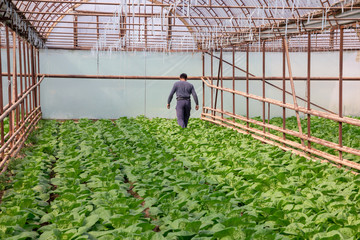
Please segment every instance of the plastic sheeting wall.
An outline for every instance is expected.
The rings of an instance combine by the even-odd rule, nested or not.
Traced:
[[[149,117],[160,117],[171,118],[175,117],[175,99],[173,99],[171,110],[166,110],[166,100],[175,80],[83,79],[56,79],[46,78],[41,87],[41,102],[44,118],[66,119],[73,118],[117,118],[123,116],[132,117],[142,115]],[[146,76],[177,76],[184,71],[191,76],[202,76],[202,70],[201,53],[170,53],[148,52],[115,52],[97,55],[90,51],[41,50],[41,72],[55,74],[84,74]],[[333,111],[338,112],[338,81],[311,81],[311,101]],[[324,52],[312,53],[312,76],[322,76],[337,77],[339,68],[337,52],[322,53]],[[344,105],[345,115],[360,116],[360,82],[344,82]],[[360,77],[360,71],[359,52],[344,52],[344,76]],[[266,76],[282,76],[282,53],[266,53]],[[306,53],[295,52],[290,55],[294,76],[306,76],[307,57]],[[250,53],[250,72],[259,77],[262,73],[262,52]],[[282,92],[267,85],[265,96],[280,100],[282,99]],[[256,101],[251,101],[250,112],[251,116],[258,116],[262,114],[262,104]],[[245,98],[236,95],[236,113],[245,115]],[[297,95],[306,98],[306,88],[305,81],[297,81],[295,85]],[[250,85],[250,93],[262,95],[261,81],[252,81]],[[232,110],[232,94],[224,92],[224,108],[230,111]],[[236,52],[236,65],[245,69],[245,53]],[[194,84],[201,104],[202,96],[202,86],[201,81],[188,81]],[[281,108],[271,105],[271,117],[282,115]],[[233,68],[224,63],[224,76],[231,76]],[[245,91],[245,81],[236,81],[236,89]],[[206,73],[210,75],[210,57],[206,55]],[[210,90],[205,91],[206,105],[210,106]],[[223,58],[232,63],[232,53],[225,53]],[[201,112],[192,109],[192,117],[199,117]],[[214,59],[214,75],[217,75],[218,61]],[[232,87],[232,81],[224,81],[224,87]],[[236,76],[245,76],[243,72],[236,70]],[[289,94],[286,101],[292,104],[292,98]],[[278,81],[271,82],[281,87],[282,83]],[[293,111],[288,111],[288,116],[294,115]],[[305,106],[305,102],[299,101],[300,105]],[[288,91],[291,85],[287,84]]]

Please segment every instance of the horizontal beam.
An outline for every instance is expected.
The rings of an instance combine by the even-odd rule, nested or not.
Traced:
[[[42,75],[48,78],[74,78],[81,79],[85,78],[86,79],[130,79],[137,80],[135,79],[144,80],[177,80],[180,78],[176,76],[138,76],[116,75],[87,75],[65,74],[50,74],[42,73],[38,75]],[[312,77],[311,80],[314,81],[337,81],[340,80],[336,77]],[[360,81],[360,77],[344,77],[343,80],[346,81]],[[202,80],[202,76],[189,76],[187,80]],[[284,77],[266,77],[266,80],[282,80]],[[303,81],[307,80],[307,77],[293,77],[293,79],[299,81]],[[246,80],[246,76],[237,76],[234,80]],[[248,80],[262,80],[262,77],[249,77]],[[223,77],[224,80],[232,80],[234,77]],[[4,77],[8,73],[3,73]],[[288,76],[285,80],[289,80]]]
[[[289,6],[273,6],[269,5],[259,6],[251,5],[247,6],[241,5],[227,5],[205,4],[191,4],[190,6],[193,8],[212,8],[219,9],[217,8],[224,9],[263,9],[276,9],[280,10],[284,9],[289,10],[295,9],[302,10],[322,10],[327,9],[325,10],[337,9],[335,10],[349,9],[352,7],[350,6],[339,7],[335,6],[328,7],[314,6],[306,6],[308,7],[296,6],[293,7]],[[51,3],[70,4],[93,5],[117,6],[121,5],[117,2],[88,2],[70,1],[66,0],[62,1],[58,0],[17,0],[17,2],[38,2]],[[145,4],[143,3],[140,4],[141,7],[145,6],[164,7],[174,7],[174,4],[156,3],[146,2]],[[360,9],[360,7],[354,6],[353,5],[352,9]],[[177,7],[182,7],[182,4],[178,4]],[[134,4],[135,7],[140,5]]]

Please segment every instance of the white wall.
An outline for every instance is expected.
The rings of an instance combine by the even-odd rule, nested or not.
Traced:
[[[170,118],[175,117],[175,103],[173,99],[171,111],[166,109],[166,103],[169,92],[175,81],[171,80],[83,79],[48,79],[44,80],[41,89],[41,102],[44,118],[55,118],[59,119],[76,118],[117,118],[123,116],[130,116],[145,115],[149,117],[163,117]],[[41,72],[55,74],[81,74],[167,76],[177,76],[183,72],[193,76],[200,76],[202,72],[201,54],[195,53],[114,52],[97,56],[92,51],[41,50]],[[312,102],[334,111],[338,112],[338,83],[334,81],[312,81],[311,86],[311,96]],[[312,54],[312,76],[321,76],[338,77],[338,52],[325,53],[320,52]],[[360,81],[358,82],[344,82],[344,115],[360,116]],[[344,52],[344,76],[360,77],[360,63],[357,51]],[[282,76],[282,53],[266,53],[266,76]],[[290,54],[293,73],[294,76],[306,76],[307,58],[306,53],[295,52]],[[258,76],[262,75],[262,53],[255,52],[250,54],[250,72]],[[262,104],[256,101],[251,101],[250,116],[259,116],[262,112]],[[267,85],[266,90],[266,96],[281,100],[282,92]],[[304,81],[296,81],[296,95],[306,98],[306,86]],[[262,95],[261,81],[253,81],[250,86],[250,93]],[[236,112],[245,115],[244,102],[244,97],[236,96]],[[236,57],[236,65],[245,69],[245,53],[237,52]],[[227,110],[232,110],[232,94],[224,93],[225,98],[224,105]],[[195,87],[201,103],[202,97],[201,81],[190,81]],[[271,116],[281,116],[281,108],[271,105]],[[224,64],[224,76],[231,76],[233,68]],[[245,91],[245,81],[236,81],[236,89]],[[206,55],[206,72],[210,75],[210,57]],[[232,53],[224,53],[224,58],[231,62]],[[206,91],[206,105],[210,106],[209,91]],[[200,117],[200,111],[193,110],[192,117]],[[218,61],[214,61],[214,73],[217,74]],[[225,86],[231,88],[231,81],[225,81]],[[241,71],[236,71],[236,75],[245,76]],[[288,94],[287,101],[292,103],[292,97]],[[280,81],[273,81],[278,86],[282,85]],[[293,115],[292,111],[288,111],[289,116]],[[300,105],[305,106],[305,103],[300,101]],[[290,87],[288,83],[287,88],[290,92]]]

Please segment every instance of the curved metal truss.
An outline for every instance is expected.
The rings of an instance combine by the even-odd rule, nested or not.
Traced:
[[[302,41],[305,32],[313,32],[316,50],[338,50],[337,38],[340,26],[345,26],[345,42],[344,49],[360,49],[360,0],[303,0],[195,0],[109,0],[105,1],[89,0],[21,0],[11,1],[18,14],[37,31],[40,38],[44,40],[47,48],[57,48],[111,50],[186,51],[194,51],[224,48],[250,43],[255,50],[259,40],[266,40],[271,42],[268,50],[278,50],[280,45],[278,39],[285,36],[290,39],[290,49],[300,49],[304,47]],[[1,9],[2,19],[5,19],[7,8],[5,4]],[[2,5],[10,0],[1,0]]]

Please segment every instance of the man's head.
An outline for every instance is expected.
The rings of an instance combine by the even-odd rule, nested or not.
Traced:
[[[182,73],[180,76],[180,80],[181,79],[186,81],[187,79],[187,74],[186,73]]]

